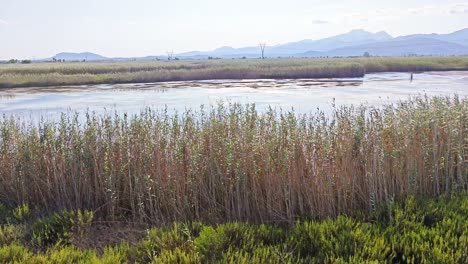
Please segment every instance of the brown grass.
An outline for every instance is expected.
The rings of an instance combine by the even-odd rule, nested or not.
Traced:
[[[327,78],[362,77],[365,73],[374,72],[396,71],[400,72],[417,71],[468,70],[468,57],[427,57],[423,58],[357,58],[335,59],[284,59],[250,60],[163,61],[143,62],[107,62],[85,63],[49,63],[9,65],[0,65],[0,87],[20,87],[43,86],[76,85],[112,83],[137,83],[194,80],[225,79],[313,78]]]
[[[75,115],[64,115],[60,122],[41,121],[38,126],[19,119],[5,117],[0,124],[0,202],[10,205],[27,203],[45,211],[55,211],[65,208],[90,209],[109,220],[130,220],[138,222],[167,223],[176,220],[200,219],[209,222],[221,222],[238,220],[256,222],[290,222],[300,217],[320,218],[353,213],[357,210],[373,210],[380,204],[410,195],[423,196],[434,196],[468,189],[468,175],[466,167],[468,110],[468,99],[436,98],[419,98],[380,109],[368,107],[338,107],[330,118],[319,112],[313,115],[298,116],[293,113],[272,110],[264,114],[257,112],[255,106],[230,105],[197,112],[190,111],[175,117],[148,109],[137,117],[87,115],[85,123]]]

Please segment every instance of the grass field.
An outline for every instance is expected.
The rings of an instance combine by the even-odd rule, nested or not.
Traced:
[[[288,227],[272,225],[259,225],[235,222],[209,226],[199,222],[188,222],[176,223],[162,227],[141,226],[111,222],[103,222],[95,219],[91,211],[64,211],[38,218],[31,213],[27,205],[21,205],[16,208],[8,208],[0,204],[0,263],[113,263],[172,263],[176,264],[193,263],[415,263],[467,263],[468,227],[468,197],[465,192],[455,195],[448,195],[438,199],[417,199],[410,197],[404,201],[397,201],[356,217],[339,216],[335,219],[328,219],[321,221],[299,221]]]
[[[0,88],[13,87],[47,86],[93,84],[114,83],[132,83],[174,81],[218,79],[251,79],[274,78],[320,78],[343,77],[362,77],[365,73],[390,71],[398,72],[457,70],[468,70],[468,57],[419,57],[417,58],[359,58],[309,59],[225,60],[169,61],[137,62],[85,62],[21,64],[6,64],[0,65]]]

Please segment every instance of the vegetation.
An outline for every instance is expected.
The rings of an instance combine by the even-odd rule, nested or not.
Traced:
[[[335,108],[329,116],[321,111],[308,115],[298,115],[293,112],[272,109],[262,114],[252,105],[222,104],[214,108],[169,115],[166,111],[145,110],[134,116],[123,115],[63,114],[59,121],[33,121],[11,116],[0,118],[0,263],[468,263],[468,170],[466,166],[467,146],[468,100],[455,97],[420,97],[378,108],[363,106],[344,106]]]
[[[288,228],[272,225],[259,225],[235,222],[216,225],[207,225],[197,222],[176,223],[163,227],[147,227],[145,234],[137,239],[127,236],[123,240],[104,245],[90,244],[84,246],[80,242],[91,236],[93,241],[98,241],[104,236],[116,236],[118,227],[114,227],[114,232],[105,235],[95,233],[96,227],[106,225],[113,227],[112,223],[101,223],[92,219],[92,213],[79,211],[71,212],[65,211],[37,219],[30,214],[25,218],[15,218],[15,212],[23,209],[10,209],[2,207],[0,223],[0,263],[7,263],[467,263],[468,227],[468,196],[464,193],[431,200],[420,200],[410,196],[405,202],[394,202],[378,208],[373,212],[352,218],[344,216],[320,221],[297,222]],[[79,215],[88,220],[77,221]],[[36,241],[47,241],[47,244],[37,244]],[[37,239],[30,240],[31,235]]]
[[[69,85],[115,83],[128,83],[174,81],[218,79],[250,79],[273,78],[301,78],[362,77],[365,73],[374,72],[396,71],[400,72],[454,70],[468,70],[468,57],[420,57],[418,58],[350,58],[316,59],[282,59],[248,60],[214,60],[180,61],[176,60],[144,62],[85,62],[22,64],[10,64],[0,65],[0,87],[19,87]]]
[[[467,144],[468,99],[420,97],[394,105],[388,105],[382,108],[345,106],[334,109],[333,114],[327,115],[320,111],[310,115],[301,115],[272,109],[264,113],[257,112],[254,105],[223,104],[208,110],[190,111],[174,116],[166,112],[147,109],[137,116],[107,116],[63,114],[60,121],[41,120],[38,124],[12,117],[0,119],[0,202],[11,207],[23,204],[34,205],[34,210],[51,213],[65,209],[91,210],[99,217],[114,221],[146,222],[160,225],[178,221],[200,220],[206,223],[216,223],[230,221],[247,221],[255,223],[293,223],[298,219],[335,217],[341,214],[350,215],[359,210],[371,212],[380,205],[412,195],[419,197],[436,197],[443,194],[468,190],[468,175],[466,166]]]

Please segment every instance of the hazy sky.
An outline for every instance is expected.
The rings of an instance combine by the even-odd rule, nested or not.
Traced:
[[[0,59],[19,58],[39,58],[50,57],[59,52],[66,51],[75,52],[90,51],[106,56],[137,56],[165,54],[169,49],[177,53],[194,50],[209,50],[222,46],[242,47],[265,42],[272,45],[304,39],[317,39],[343,33],[353,29],[360,28],[374,32],[384,30],[395,36],[417,33],[446,33],[468,27],[468,0],[390,0],[386,1],[368,0],[328,0],[324,1],[310,0],[290,0],[286,1],[266,0],[133,0],[0,0]]]

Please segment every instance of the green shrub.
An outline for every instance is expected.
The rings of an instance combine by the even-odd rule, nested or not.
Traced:
[[[11,216],[11,212],[8,207],[1,203],[0,204],[0,224],[5,224],[9,221],[7,221]]]
[[[83,230],[83,228],[91,223],[93,219],[93,213],[90,211],[80,211],[82,210],[72,211],[65,210],[58,213],[56,213],[50,216],[45,217],[39,220],[32,225],[32,244],[38,247],[44,247],[57,244],[57,243],[65,245],[70,244],[70,240],[73,234],[80,234]]]
[[[256,247],[252,252],[231,248],[224,254],[222,259],[218,262],[223,263],[300,263],[300,259],[291,247],[287,244],[278,244],[280,245],[260,246]]]
[[[410,197],[406,202],[394,209],[392,213],[393,217],[391,223],[384,231],[384,236],[387,242],[391,247],[395,256],[395,261],[409,263],[465,263],[467,259],[466,251],[468,243],[468,212],[467,208],[463,209],[463,205],[468,200],[466,197],[462,198],[452,198],[458,201],[458,207],[449,201],[447,205],[444,199],[436,202],[432,201],[424,202],[416,202],[414,198]]]
[[[131,249],[129,253],[131,257],[130,258],[140,262],[147,262],[151,261],[161,254],[166,254],[168,258],[171,253],[163,253],[166,252],[175,252],[176,249],[187,253],[194,252],[195,250],[192,233],[198,233],[199,224],[197,224],[189,226],[185,224],[179,224],[175,223],[171,228],[153,228],[147,231],[147,238],[140,242],[135,249]],[[192,226],[196,229],[191,229]]]
[[[188,252],[182,249],[178,248],[177,248],[173,250],[165,250],[160,254],[153,259],[152,263],[157,263],[178,264],[191,264],[202,263],[197,253],[195,252]]]
[[[264,225],[252,225],[236,222],[219,225],[215,228],[207,226],[201,231],[199,237],[194,240],[195,244],[202,257],[205,261],[220,261],[225,253],[228,257],[241,258],[256,255],[259,247],[263,249],[263,246],[276,245],[280,244],[285,238],[285,232],[281,229]],[[240,252],[239,255],[232,253],[234,252]]]
[[[194,242],[197,249],[200,253],[204,260],[208,261],[212,261],[220,259],[222,257],[223,251],[227,250],[229,246],[228,241],[229,243],[228,237],[222,232],[210,226],[205,226],[200,233],[199,237],[196,238]]]
[[[0,246],[8,245],[14,242],[19,242],[18,239],[23,238],[25,234],[24,227],[20,225],[0,225]]]
[[[13,211],[13,215],[16,221],[21,222],[25,220],[26,220],[27,217],[29,217],[30,211],[29,207],[27,204],[24,204],[20,205],[16,208]]]
[[[129,253],[130,247],[126,242],[114,247],[105,247],[101,258],[100,259],[100,263],[106,264],[123,263],[127,261],[129,257]]]
[[[306,222],[296,224],[289,239],[289,243],[294,246],[296,251],[302,256],[308,259],[312,262],[319,263],[324,260],[332,262],[338,259],[343,259],[347,260],[354,256],[366,258],[368,260],[382,261],[391,257],[391,249],[380,236],[378,230],[371,225],[359,223],[352,219],[340,216],[336,220],[328,219],[321,222]]]
[[[95,252],[90,250],[80,250],[73,247],[64,247],[62,248],[58,248],[50,250],[46,253],[49,263],[97,263],[98,261],[97,257]]]
[[[30,210],[28,205],[26,204],[21,204],[12,210],[10,209],[6,206],[0,203],[0,224],[11,224],[20,223],[26,221],[30,215]]]
[[[14,263],[12,262],[21,263],[25,263],[26,260],[32,256],[32,254],[28,249],[21,245],[17,244],[10,244],[12,245],[8,245],[0,246],[0,263]]]
[[[0,263],[191,263],[432,263],[467,263],[468,227],[468,197],[465,192],[455,196],[429,200],[410,197],[403,202],[397,202],[385,209],[387,213],[384,223],[374,222],[378,217],[373,214],[356,218],[341,216],[320,221],[310,221],[298,222],[291,228],[282,228],[270,225],[239,223],[227,223],[214,226],[204,225],[200,222],[186,223],[176,223],[171,226],[148,229],[146,238],[134,244],[124,242],[116,246],[107,246],[103,250],[81,249],[70,245],[70,235],[91,222],[93,213],[77,211],[63,211],[31,223],[35,235],[44,239],[33,241],[32,247],[40,244],[41,248],[28,249],[29,244],[20,233],[28,223],[0,225]]]

